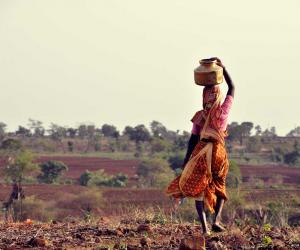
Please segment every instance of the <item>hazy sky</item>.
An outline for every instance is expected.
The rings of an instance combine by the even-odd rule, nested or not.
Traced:
[[[100,126],[105,123],[114,124],[121,130],[127,125],[148,124],[153,120],[158,120],[171,129],[190,130],[191,126],[190,119],[197,110],[201,109],[202,88],[193,83],[193,69],[198,66],[199,59],[211,56],[218,56],[223,60],[236,85],[236,95],[229,121],[251,121],[265,128],[275,125],[279,134],[285,134],[291,129],[300,124],[299,100],[300,96],[300,17],[299,13],[300,1],[296,0],[277,1],[265,0],[242,1],[160,0],[99,0],[95,1],[73,0],[0,0],[0,77],[1,95],[0,99],[1,115],[0,121],[7,123],[9,130],[16,129],[18,125],[26,125],[29,117],[40,120],[47,125],[52,121],[61,125],[75,126],[82,122],[88,122]],[[221,87],[226,91],[226,84]]]

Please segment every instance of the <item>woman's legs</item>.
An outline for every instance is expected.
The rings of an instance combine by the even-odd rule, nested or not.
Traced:
[[[195,203],[196,207],[200,222],[202,226],[203,233],[205,234],[209,234],[210,232],[207,225],[206,216],[204,209],[204,201],[200,200],[195,200]]]
[[[223,206],[225,201],[224,198],[217,196],[217,201],[215,209],[215,215],[214,222],[212,227],[213,231],[220,232],[224,231],[225,229],[225,228],[221,226],[221,217]]]

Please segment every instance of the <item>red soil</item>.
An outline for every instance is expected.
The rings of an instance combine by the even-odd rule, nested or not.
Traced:
[[[113,174],[122,173],[126,174],[130,177],[133,177],[136,173],[136,169],[139,162],[138,160],[114,160],[107,158],[91,157],[57,156],[42,156],[38,158],[38,162],[45,162],[51,160],[55,160],[63,162],[70,168],[65,174],[66,177],[74,179],[78,179],[85,170],[94,171],[101,169],[103,169],[109,174]]]
[[[139,163],[139,160],[114,160],[107,158],[91,157],[69,156],[40,156],[37,161],[40,162],[45,162],[51,160],[55,160],[64,162],[69,168],[69,169],[65,174],[66,177],[73,179],[78,179],[85,170],[94,171],[101,169],[103,169],[109,174],[123,173],[128,175],[129,177],[133,177],[136,173],[137,167]],[[279,175],[282,176],[283,183],[292,184],[299,184],[300,168],[294,168],[281,165],[263,165],[259,166],[253,165],[240,165],[241,173],[243,177],[243,181],[248,181],[250,177],[260,178],[266,181],[275,177]],[[0,159],[0,168],[4,166],[3,159]]]
[[[280,165],[263,165],[257,166],[253,165],[240,165],[241,172],[243,179],[243,181],[248,181],[250,177],[260,178],[264,180],[264,181],[268,181],[268,180],[278,176],[282,176],[283,180],[283,183],[296,184],[300,183],[299,182],[300,174],[300,168],[291,167]]]

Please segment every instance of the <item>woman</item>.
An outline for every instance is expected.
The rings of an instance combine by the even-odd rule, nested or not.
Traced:
[[[221,214],[224,203],[227,199],[225,184],[226,177],[229,167],[229,163],[225,147],[225,140],[227,125],[227,120],[234,96],[234,85],[225,67],[219,58],[210,58],[218,61],[217,64],[223,68],[224,77],[228,86],[228,91],[224,102],[221,104],[222,96],[219,86],[205,87],[203,90],[203,110],[197,112],[192,119],[193,125],[192,134],[189,141],[186,155],[183,166],[184,168],[182,174],[172,181],[166,191],[167,194],[177,198],[191,197],[195,199],[195,203],[204,234],[210,234],[207,224],[204,208],[206,208],[211,212],[215,213],[214,221],[211,229],[216,232],[221,232],[226,229],[221,225]]]

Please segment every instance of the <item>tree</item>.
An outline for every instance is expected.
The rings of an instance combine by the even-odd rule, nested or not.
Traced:
[[[47,161],[49,162],[42,163],[40,164],[40,168],[42,173],[38,176],[38,178],[40,181],[41,182],[50,184],[55,183],[56,183],[61,176],[63,172],[68,170],[68,168],[63,162],[55,161]]]
[[[256,131],[255,135],[258,136],[260,136],[262,132],[261,126],[260,125],[256,125],[258,126],[255,126],[255,131]]]
[[[277,136],[276,129],[273,125],[270,129],[270,131],[272,134],[272,136]]]
[[[85,152],[89,152],[88,151],[91,145],[92,146],[94,147],[96,139],[95,137],[96,135],[96,130],[95,125],[87,125],[86,128],[87,132],[86,130],[86,134],[88,141],[87,146]]]
[[[168,160],[169,164],[170,164],[170,166],[173,170],[180,169],[182,168],[185,156],[186,155],[182,152],[176,152],[170,156]]]
[[[44,136],[45,130],[43,126],[43,123],[40,121],[32,119],[29,119],[29,121],[28,125],[30,129],[31,130],[33,135],[36,137],[40,137]]]
[[[72,128],[67,128],[67,130],[66,135],[71,138],[75,138],[78,131],[76,130],[78,129]]]
[[[240,126],[241,126],[242,132],[242,136],[245,137],[249,137],[251,134],[251,130],[252,132],[253,126],[254,126],[252,122],[242,122]]]
[[[166,151],[169,149],[171,145],[170,144],[167,140],[160,138],[156,138],[158,137],[154,138],[151,142],[151,152],[153,153],[157,153],[161,152]]]
[[[273,126],[269,129],[267,129],[263,131],[261,135],[264,137],[275,137],[277,136],[276,132],[276,128]]]
[[[252,136],[252,138],[251,136],[247,142],[247,151],[252,152],[259,152],[261,148],[261,137],[257,136]]]
[[[85,138],[88,134],[88,132],[87,125],[82,124],[78,127],[77,131],[78,129],[78,135],[81,139]]]
[[[240,140],[241,145],[242,143],[242,130],[240,125],[236,122],[232,122],[232,123],[228,125],[228,139],[231,141]]]
[[[150,133],[147,128],[143,125],[137,125],[137,126],[133,128],[129,126],[125,127],[124,134],[129,136],[130,140],[133,140],[138,143],[141,142],[143,142],[150,141],[151,137]]]
[[[22,149],[22,145],[21,141],[16,139],[11,138],[7,138],[9,139],[4,140],[1,145],[1,150],[4,150],[8,156],[9,156]]]
[[[15,135],[19,135],[25,137],[29,137],[31,136],[31,132],[30,129],[25,128],[27,127],[19,126],[15,133],[17,134]]]
[[[289,165],[292,166],[300,166],[300,143],[297,141],[295,141],[294,146],[294,150],[291,152],[284,155],[284,162]]]
[[[31,173],[37,170],[37,164],[34,163],[34,156],[28,151],[24,150],[20,141],[15,139],[7,139],[2,143],[1,148],[1,155],[4,160],[5,167],[3,172],[6,179],[12,183],[12,192],[9,201],[5,203],[5,207],[8,211],[13,204],[14,200],[19,200],[20,210],[20,217],[22,217],[22,200],[25,196],[22,188],[22,184],[26,176],[30,176]]]
[[[174,148],[175,152],[177,150],[186,150],[189,139],[191,135],[189,132],[185,131],[183,131],[182,135],[181,135],[177,133],[176,139],[175,139],[174,144]]]
[[[240,141],[240,145],[243,145],[243,138],[246,137],[250,137],[251,133],[251,129],[252,130],[254,125],[253,124],[252,122],[242,122],[240,125],[236,122],[234,122],[230,124],[229,123],[228,128],[229,135],[228,138],[229,140],[233,141],[237,139]]]
[[[5,123],[1,122],[0,123],[0,140],[1,142],[4,138],[6,133],[5,131],[7,126]]]
[[[116,127],[112,125],[104,124],[101,129],[102,132],[105,137],[111,137],[118,138],[120,136],[119,132]]]
[[[20,151],[15,154],[15,155],[7,157],[7,164],[5,170],[5,176],[10,180],[15,183],[17,183],[22,184],[23,181],[25,176],[29,175],[33,172],[37,170],[37,164],[34,163],[34,156],[28,151]]]
[[[58,143],[59,143],[63,151],[64,153],[65,151],[63,142],[63,138],[65,138],[67,133],[67,129],[65,127],[52,123],[51,122],[50,129],[48,131],[50,135],[51,138]]]
[[[294,151],[290,153],[289,153],[284,156],[284,162],[289,165],[292,166],[300,166],[300,155],[298,151]]]
[[[294,137],[300,137],[300,126],[299,126],[295,128],[290,131],[287,135],[287,136]]]
[[[54,123],[51,123],[50,128],[48,131],[49,134],[52,139],[56,141],[61,141],[65,136],[66,138],[67,133],[67,129],[64,127]]]
[[[138,176],[141,178],[140,181],[141,184],[150,187],[165,187],[175,176],[175,174],[170,167],[167,161],[166,161],[162,159],[154,158],[155,159],[144,160],[138,165],[137,172]]]
[[[163,137],[163,139],[166,135],[167,134],[167,130],[165,126],[161,123],[157,121],[152,121],[150,124],[151,131],[153,136],[156,137]]]

